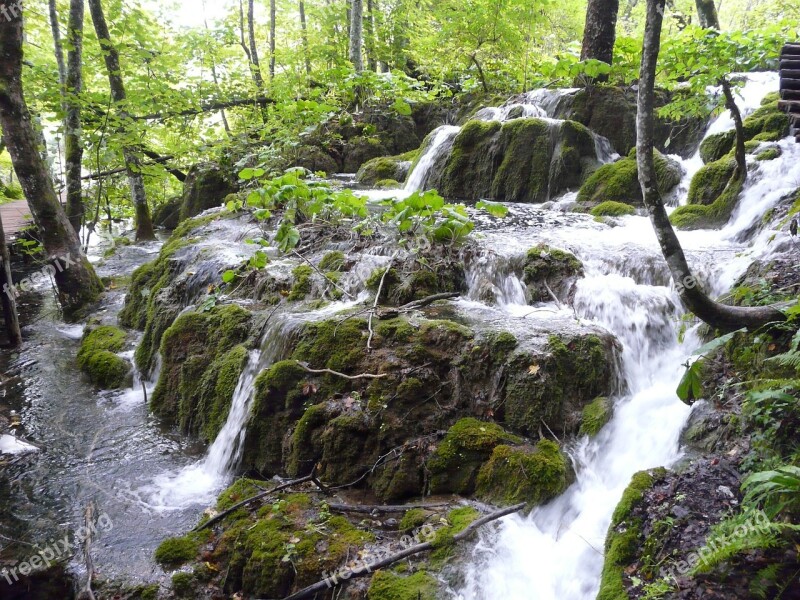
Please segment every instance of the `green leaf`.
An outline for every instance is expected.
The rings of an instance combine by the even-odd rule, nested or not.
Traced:
[[[746,327],[719,337],[714,339],[695,350],[692,354],[693,356],[709,354],[710,353],[725,345],[738,334],[747,332]]]
[[[676,391],[676,393],[680,400],[690,405],[701,398],[703,392],[701,376],[701,371],[703,362],[702,359],[698,359],[688,367]]]
[[[258,168],[244,168],[239,174],[240,179],[247,181],[262,177],[265,173],[264,169]]]
[[[492,216],[498,218],[503,218],[507,216],[509,211],[509,208],[501,204],[484,200],[480,200],[476,205],[476,208],[480,210],[484,210]]]
[[[223,273],[222,277],[222,281],[225,283],[231,283],[236,277],[236,272],[233,270],[228,270]]]

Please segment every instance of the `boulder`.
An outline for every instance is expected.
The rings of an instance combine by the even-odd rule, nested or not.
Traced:
[[[180,216],[181,221],[199,214],[210,208],[221,206],[228,195],[236,191],[235,184],[231,178],[230,174],[214,163],[202,163],[193,166],[190,170],[184,183],[184,190]]]

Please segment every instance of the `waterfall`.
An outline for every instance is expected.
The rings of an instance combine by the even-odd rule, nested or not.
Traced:
[[[622,219],[622,225],[612,230],[566,227],[561,231],[537,231],[538,237],[571,249],[584,263],[586,275],[578,284],[573,307],[580,318],[610,330],[622,344],[622,367],[626,393],[614,400],[614,417],[594,439],[585,438],[569,449],[577,476],[575,482],[566,492],[547,505],[535,508],[526,518],[518,515],[505,518],[496,533],[484,532],[464,573],[464,584],[452,595],[460,600],[593,600],[598,592],[605,539],[613,510],[635,471],[673,464],[681,455],[679,437],[690,411],[674,394],[686,360],[700,341],[692,329],[681,343],[677,335],[681,306],[674,288],[663,285],[663,267],[651,259],[660,253],[647,218],[633,216]],[[763,212],[772,207],[800,181],[800,150],[791,139],[779,143],[784,154],[778,159],[761,164],[748,182],[729,224],[720,231],[680,232],[681,240],[692,263],[703,262],[710,289],[717,293],[727,289],[755,258],[764,256],[789,243],[787,233],[765,230],[747,247],[742,245],[744,235],[759,225]],[[756,75],[741,94],[747,111],[758,106],[764,94],[776,87],[775,76]],[[504,277],[502,260],[475,261],[475,268],[485,272],[470,274],[470,284]],[[531,242],[524,231],[513,237],[518,246]],[[493,239],[486,243],[494,249],[502,246]],[[712,125],[707,134],[718,132],[718,126]]]
[[[433,167],[450,149],[455,138],[460,131],[460,127],[444,125],[435,130],[430,144],[423,152],[413,171],[411,172],[405,185],[405,191],[411,193],[423,190]]]

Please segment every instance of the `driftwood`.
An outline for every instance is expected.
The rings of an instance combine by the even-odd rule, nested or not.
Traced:
[[[343,581],[371,575],[374,571],[391,565],[403,559],[436,548],[432,542],[424,542],[410,547],[392,555],[359,568],[346,571],[347,577],[342,576]],[[479,528],[485,524],[521,510],[525,507],[525,502],[492,513],[476,520],[459,533],[453,536],[452,541],[456,543],[468,538]],[[337,577],[322,580],[295,593],[282,600],[299,600],[311,597],[339,585],[341,582]]]
[[[94,503],[90,503],[85,510],[85,529],[87,533],[83,543],[83,550],[87,573],[87,580],[86,584],[78,596],[78,600],[95,600],[95,596],[92,589],[92,583],[95,573],[93,561],[91,555],[92,533],[95,517]]]
[[[451,505],[451,503],[441,502],[442,503],[419,504],[393,505],[364,505],[328,504],[328,508],[332,511],[347,513],[386,514],[384,513],[398,513],[413,509],[434,509],[443,508]]]
[[[428,296],[419,300],[416,300],[396,308],[392,307],[387,308],[383,307],[376,309],[376,315],[379,320],[386,320],[395,318],[402,314],[421,309],[437,301],[458,298],[461,294],[457,292],[445,292]]]
[[[205,522],[196,526],[192,531],[201,531],[208,528],[222,520],[227,516],[239,509],[255,501],[287,488],[307,482],[312,482],[317,480],[313,471],[310,475],[294,480],[285,483],[255,495],[234,505],[228,509],[216,515]]]
[[[329,374],[350,380],[365,379],[378,379],[387,377],[389,374],[361,374],[353,376],[348,375],[329,369],[313,369],[308,366],[308,364],[297,360],[296,364],[304,370],[310,373],[317,374]]]

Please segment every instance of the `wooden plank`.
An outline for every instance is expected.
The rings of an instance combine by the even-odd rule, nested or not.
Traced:
[[[781,69],[780,74],[781,79],[785,79],[800,80],[800,70],[790,69]]]
[[[789,69],[800,69],[800,56],[796,57],[790,57],[789,59],[785,59],[781,60],[779,68],[782,70]]]
[[[800,109],[800,101],[794,100],[778,100],[778,108],[788,112],[796,112],[796,110]]]
[[[31,222],[30,215],[30,210],[26,200],[22,200],[0,205],[0,213],[2,213],[3,228],[7,242],[11,242],[21,230]]]
[[[800,56],[800,44],[787,44],[782,47],[781,53],[781,57],[788,56]]]
[[[781,99],[786,100],[800,100],[800,90],[781,90],[780,95]]]
[[[796,80],[786,79],[781,79],[780,84],[780,89],[783,90],[787,89],[790,90],[800,90],[800,81]]]

